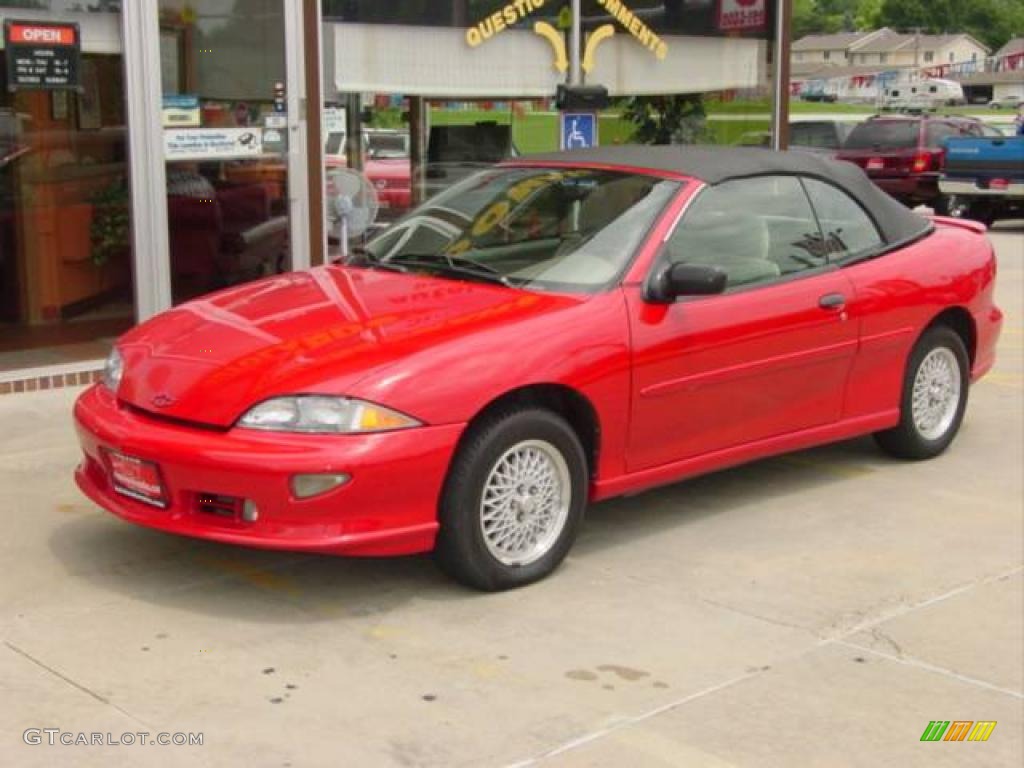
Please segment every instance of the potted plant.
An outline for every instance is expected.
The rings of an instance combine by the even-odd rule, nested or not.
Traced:
[[[127,186],[123,180],[118,180],[93,195],[90,201],[93,207],[93,214],[90,228],[91,260],[96,267],[102,268],[113,259],[127,253],[129,246],[131,219],[129,209],[129,195]]]

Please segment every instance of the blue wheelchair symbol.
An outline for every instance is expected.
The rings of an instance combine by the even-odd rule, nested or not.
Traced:
[[[597,146],[597,122],[596,115],[591,113],[564,113],[562,117],[562,148],[566,150],[585,149]]]

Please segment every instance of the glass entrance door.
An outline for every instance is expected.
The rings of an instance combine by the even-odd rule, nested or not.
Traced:
[[[296,99],[289,97],[301,75],[287,64],[298,36],[292,15],[297,4],[278,0],[159,0],[163,143],[166,183],[172,298],[175,304],[218,289],[306,265],[308,244],[293,231],[296,197],[290,191],[297,163],[306,161],[288,142],[302,139]]]
[[[0,380],[22,370],[83,364],[107,356],[112,339],[131,326],[135,318],[128,170],[129,150],[120,3],[68,0],[0,1],[0,239]]]

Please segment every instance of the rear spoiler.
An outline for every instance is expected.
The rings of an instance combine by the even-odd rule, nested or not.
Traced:
[[[954,218],[942,216],[930,215],[929,217],[938,225],[965,229],[979,235],[985,234],[988,230],[984,224],[972,220],[960,218]]]
[[[968,230],[977,234],[985,234],[988,230],[984,224],[968,219],[958,218],[936,215],[933,209],[924,205],[920,205],[913,209],[913,212],[932,221],[937,225],[959,228]]]

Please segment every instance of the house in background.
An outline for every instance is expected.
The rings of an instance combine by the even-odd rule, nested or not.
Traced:
[[[1013,97],[1024,99],[1024,37],[1019,37],[1010,41],[995,54],[996,70],[992,75],[992,99],[1001,100]]]
[[[991,50],[967,33],[945,35],[903,34],[887,28],[873,31],[807,36],[792,43],[791,66],[794,76],[805,77],[824,73],[829,67],[887,69],[923,67],[971,62],[983,63]]]
[[[990,49],[966,33],[944,35],[902,34],[887,27],[875,31],[806,36],[793,43],[791,58],[791,88],[794,95],[824,94],[844,102],[877,104],[888,86],[901,82],[910,82],[921,76],[958,79],[953,73],[981,71],[988,66]]]
[[[944,35],[902,34],[884,28],[879,35],[851,50],[851,65],[877,65],[897,68],[912,67],[924,67],[971,62],[983,62],[991,52],[989,48],[966,33]]]
[[[859,32],[818,35],[808,35],[792,43],[791,68],[795,71],[813,72],[825,67],[842,67],[851,65],[851,57],[862,46],[891,30],[884,29],[868,32]]]

